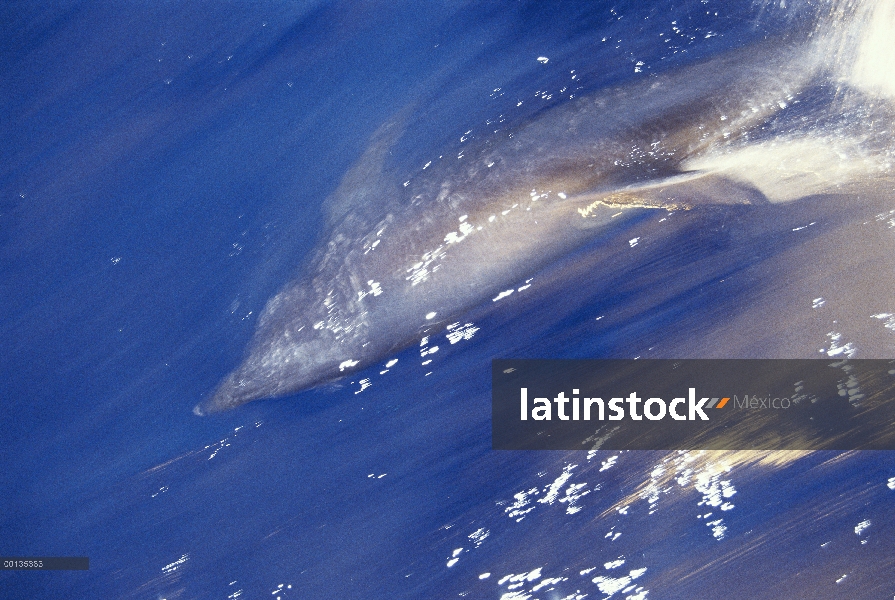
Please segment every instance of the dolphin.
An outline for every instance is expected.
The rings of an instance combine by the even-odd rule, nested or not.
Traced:
[[[796,183],[811,181],[810,194],[856,180],[855,169],[831,170],[807,160],[764,178],[748,166],[765,161],[778,145],[790,159],[827,147],[790,133],[778,134],[781,145],[760,137],[760,132],[805,89],[825,75],[825,55],[814,40],[800,43],[775,40],[651,77],[633,84],[595,92],[554,106],[525,122],[466,147],[459,158],[450,157],[412,173],[388,171],[384,159],[404,130],[402,116],[385,124],[372,137],[368,148],[325,203],[327,230],[300,277],[270,299],[261,315],[244,360],[193,410],[198,416],[226,410],[257,399],[280,397],[335,380],[410,345],[433,330],[613,227],[653,210],[697,210],[705,204],[750,204],[789,201],[799,196]]]

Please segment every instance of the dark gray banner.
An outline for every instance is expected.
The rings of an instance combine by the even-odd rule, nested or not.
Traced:
[[[89,557],[0,557],[0,570],[89,570]]]
[[[492,364],[492,445],[493,449],[522,450],[642,449],[647,450],[702,449],[725,450],[844,450],[895,449],[895,360],[656,360],[525,360],[494,360]]]

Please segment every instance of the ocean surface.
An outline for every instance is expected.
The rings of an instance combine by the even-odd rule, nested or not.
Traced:
[[[491,451],[491,360],[497,358],[895,358],[894,48],[895,12],[884,2],[666,0],[651,2],[7,2],[0,7],[0,504],[0,556],[89,556],[89,571],[0,571],[2,598],[142,599],[457,598],[547,599],[888,598],[895,595],[895,456],[890,452],[541,452]],[[736,182],[758,200],[734,203],[729,188],[710,186],[705,207],[652,211],[597,231],[549,261],[517,264],[496,295],[487,293],[426,334],[385,341],[390,348],[342,377],[304,391],[200,418],[192,411],[243,359],[266,302],[292,280],[302,280],[332,236],[327,211],[376,216],[393,205],[375,193],[333,195],[353,166],[381,146],[379,172],[370,172],[369,188],[429,189],[452,180],[472,158],[492,148],[521,174],[533,171],[506,139],[523,130],[539,161],[587,146],[566,127],[575,101],[609,97],[605,118],[636,123],[643,139],[692,139],[684,165]],[[759,121],[728,132],[721,120],[682,130],[679,123],[768,91]],[[622,187],[668,176],[620,139],[617,172]],[[670,86],[663,113],[650,120],[633,90],[649,89],[651,80]],[[726,76],[735,82],[702,103],[691,98]],[[388,145],[376,146],[387,123],[393,130]]]

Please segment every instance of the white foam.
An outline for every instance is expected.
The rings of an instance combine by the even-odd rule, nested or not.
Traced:
[[[860,4],[853,19],[852,25],[847,31],[840,57],[841,74],[852,85],[873,96],[895,99],[895,4],[889,0],[873,0]]]
[[[789,202],[810,195],[835,190],[853,181],[861,179],[862,174],[883,171],[886,165],[871,157],[861,149],[857,140],[834,136],[811,136],[777,138],[771,141],[708,154],[682,162],[683,169],[715,173],[756,188],[772,202],[777,203]]]

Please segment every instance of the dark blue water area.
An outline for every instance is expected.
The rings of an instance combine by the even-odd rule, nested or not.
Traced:
[[[785,269],[802,243],[855,236],[851,227],[889,209],[885,201],[868,196],[845,211],[835,196],[809,199],[781,209],[750,207],[671,216],[684,224],[666,236],[653,216],[636,218],[513,286],[532,286],[457,318],[459,339],[442,331],[342,380],[286,398],[257,402],[205,419],[191,410],[238,363],[266,300],[298,273],[325,231],[322,205],[379,127],[403,110],[404,129],[383,167],[390,173],[415,174],[427,161],[513,128],[577,95],[636,82],[759,40],[798,39],[811,30],[818,7],[701,0],[688,2],[453,3],[109,2],[7,3],[0,7],[0,376],[0,499],[0,554],[8,556],[90,556],[89,572],[0,572],[0,597],[13,599],[56,598],[626,598],[806,597],[879,598],[894,594],[892,565],[895,459],[885,452],[707,459],[657,452],[497,452],[490,449],[490,359],[508,357],[701,356],[727,338],[732,354],[757,355],[768,339],[728,320],[749,308],[770,313],[778,298],[812,298],[826,262],[805,267],[801,280]],[[782,234],[813,220],[820,223],[795,242]],[[809,319],[785,335],[816,327]],[[882,261],[868,250],[868,271]]]

